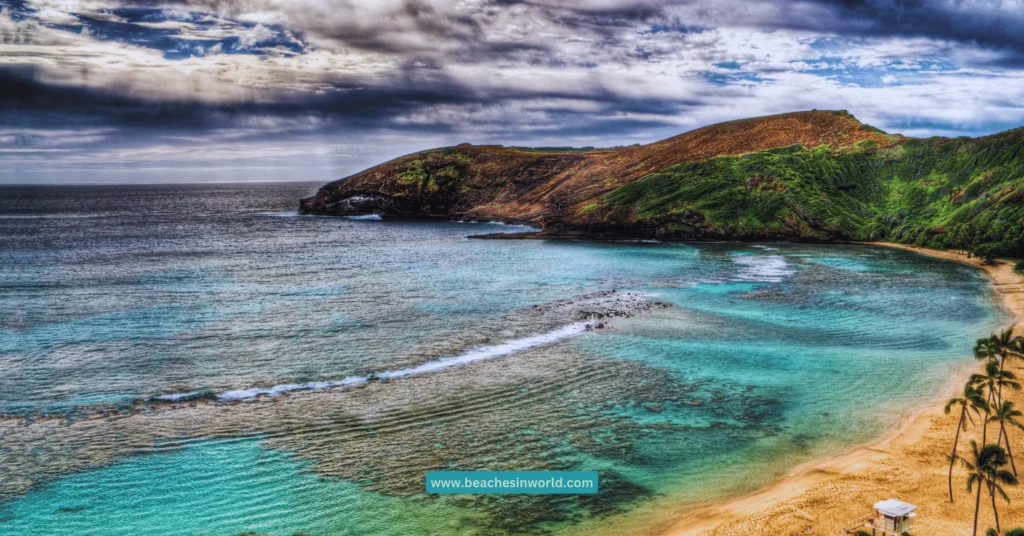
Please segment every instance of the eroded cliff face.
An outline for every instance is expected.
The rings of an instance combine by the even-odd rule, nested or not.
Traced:
[[[301,201],[301,210],[308,213],[350,215],[374,213],[389,218],[478,218],[508,221],[525,221],[539,223],[543,216],[551,211],[550,204],[539,191],[545,182],[593,159],[595,153],[547,153],[492,146],[467,145],[424,151],[396,159],[325,186],[313,197]]]
[[[543,229],[543,235],[619,238],[704,239],[894,240],[938,247],[964,247],[995,242],[1007,254],[1024,248],[1024,163],[1021,128],[984,138],[916,139],[890,135],[863,124],[844,111],[811,111],[748,119],[709,126],[649,145],[592,150],[540,149],[462,145],[407,155],[324,186],[315,196],[301,201],[301,212],[336,215],[378,214],[386,218],[426,218],[491,220],[529,224]]]

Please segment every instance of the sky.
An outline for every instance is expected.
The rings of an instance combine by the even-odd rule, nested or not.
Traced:
[[[1024,0],[678,0],[0,0],[0,183],[104,183],[302,180],[327,182],[412,151],[461,143],[543,146],[608,146],[648,143],[708,124],[739,118],[810,109],[847,109],[862,121],[891,132],[914,136],[979,136],[1024,125]]]

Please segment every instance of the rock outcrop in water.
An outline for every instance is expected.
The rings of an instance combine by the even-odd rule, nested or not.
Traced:
[[[329,184],[299,204],[303,213],[347,216],[377,214],[384,218],[428,218],[462,220],[491,220],[541,227],[541,235],[598,238],[718,239],[885,240],[913,243],[928,247],[973,249],[983,245],[1005,254],[1024,254],[1024,128],[980,138],[910,138],[886,133],[861,123],[845,111],[810,111],[735,121],[704,127],[654,144],[606,149],[526,148],[464,145],[430,150],[402,157]]]

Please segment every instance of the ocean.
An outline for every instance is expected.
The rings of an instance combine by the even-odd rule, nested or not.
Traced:
[[[983,275],[966,267],[896,250],[850,245],[473,240],[468,235],[523,231],[521,227],[483,222],[421,222],[299,216],[294,209],[319,186],[308,182],[195,185],[0,187],[0,533],[99,535],[337,535],[658,534],[683,512],[763,487],[805,461],[842,452],[886,433],[917,407],[935,400],[969,362],[973,342],[1006,321]],[[597,470],[602,489],[595,495],[437,496],[424,492],[424,474],[432,470]]]

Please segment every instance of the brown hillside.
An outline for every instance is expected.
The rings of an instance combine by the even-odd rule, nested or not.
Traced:
[[[739,120],[708,126],[648,145],[627,148],[611,153],[596,155],[587,167],[571,169],[569,173],[559,177],[561,181],[553,192],[573,192],[574,204],[602,195],[622,185],[680,162],[695,161],[718,156],[731,156],[798,144],[811,148],[823,145],[839,148],[851,146],[861,141],[872,140],[884,146],[895,144],[901,138],[887,135],[862,124],[846,112],[810,111]]]
[[[812,147],[823,145],[840,148],[871,139],[884,147],[902,142],[903,137],[887,135],[862,124],[846,112],[808,111],[734,121],[705,127],[648,145],[583,152],[543,152],[493,146],[462,146],[421,152],[394,160],[325,186],[315,197],[303,201],[302,211],[336,214],[376,211],[395,216],[427,216],[540,222],[552,215],[572,213],[572,209],[625,184],[678,163],[728,155],[736,155],[797,144]]]

